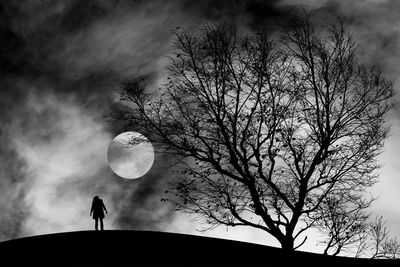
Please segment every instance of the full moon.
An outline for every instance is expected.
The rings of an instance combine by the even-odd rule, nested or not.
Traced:
[[[147,173],[152,167],[154,160],[154,150],[152,144],[146,137],[139,133],[135,132],[125,132],[120,134],[113,139],[109,145],[107,154],[109,166],[114,173],[123,178],[129,179],[133,179],[141,177]]]

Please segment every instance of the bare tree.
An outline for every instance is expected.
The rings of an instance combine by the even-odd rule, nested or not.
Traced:
[[[371,258],[397,258],[400,254],[400,244],[397,240],[397,237],[389,238],[389,231],[386,227],[386,221],[384,221],[382,216],[377,216],[374,221],[370,224],[369,231],[370,236],[366,250],[368,249],[372,251],[372,255]]]
[[[368,206],[370,201],[362,198],[365,190],[376,182],[377,156],[381,151],[389,129],[384,123],[384,116],[392,106],[389,100],[393,94],[392,83],[383,77],[378,68],[367,68],[359,64],[355,55],[356,43],[341,22],[319,28],[312,24],[311,16],[307,15],[293,23],[287,32],[270,34],[264,30],[249,36],[239,36],[234,27],[205,25],[196,32],[177,31],[175,43],[176,53],[170,57],[169,78],[158,94],[145,94],[145,88],[139,86],[134,90],[120,90],[125,100],[136,105],[128,117],[133,127],[142,127],[174,154],[180,156],[180,165],[177,169],[177,180],[172,183],[168,199],[178,210],[195,214],[212,228],[219,225],[236,226],[248,226],[263,230],[277,239],[285,250],[291,251],[304,243],[306,238],[295,243],[301,234],[313,227],[321,228],[321,222],[336,223],[326,216],[324,200],[334,199],[342,214],[337,219],[346,214],[357,217],[348,204],[364,203],[361,210]],[[340,231],[340,236],[351,226],[346,224]],[[339,197],[357,195],[355,199]]]
[[[378,258],[382,256],[383,256],[382,249],[384,247],[383,243],[384,245],[385,240],[387,240],[389,232],[385,226],[386,222],[387,221],[383,221],[383,217],[381,216],[375,218],[375,221],[373,221],[371,227],[370,232],[372,239],[371,245],[372,245],[373,254],[371,258]]]
[[[327,234],[327,238],[323,242],[326,246],[323,254],[337,255],[344,251],[349,255],[354,253],[355,257],[382,258],[397,258],[400,254],[400,244],[397,240],[397,237],[389,237],[389,231],[386,226],[386,221],[384,221],[382,216],[376,216],[373,221],[369,221],[369,215],[365,213],[362,202],[359,206],[355,206],[351,203],[344,207],[338,207],[338,202],[334,200],[327,200],[328,206],[321,216],[322,220],[325,225],[319,229]],[[347,209],[342,212],[343,208]]]
[[[312,216],[317,216],[317,226],[322,232],[326,233],[326,239],[321,242],[326,245],[323,254],[327,255],[329,254],[335,256],[344,251],[347,252],[348,255],[354,251],[356,257],[359,257],[361,254],[366,252],[368,245],[367,245],[369,226],[369,214],[366,213],[365,209],[370,206],[372,200],[366,201],[359,195],[335,195],[332,197],[326,198],[323,202],[319,211]],[[344,198],[347,198],[347,202]]]

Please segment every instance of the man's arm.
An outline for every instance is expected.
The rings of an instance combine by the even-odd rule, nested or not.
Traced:
[[[108,213],[103,201],[102,200],[102,205],[106,213]]]

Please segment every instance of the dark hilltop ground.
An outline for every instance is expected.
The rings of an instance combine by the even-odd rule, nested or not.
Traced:
[[[70,232],[28,237],[0,242],[0,252],[1,266],[110,266],[114,267],[123,266],[323,266],[400,266],[400,260],[375,260],[325,256],[317,254],[302,252],[295,252],[291,254],[284,253],[282,249],[255,244],[222,239],[170,233],[145,231],[90,231]]]

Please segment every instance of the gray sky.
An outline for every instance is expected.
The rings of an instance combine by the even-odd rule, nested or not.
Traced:
[[[339,15],[350,25],[359,44],[358,55],[361,62],[367,65],[378,64],[395,82],[395,89],[399,88],[399,57],[400,1],[366,0],[346,1],[287,0],[263,1],[259,0],[239,1],[190,1],[107,1],[48,1],[1,1],[0,6],[0,126],[0,240],[53,232],[89,229],[93,227],[89,214],[92,197],[97,194],[101,196],[110,212],[106,220],[106,229],[142,229],[172,231],[201,234],[195,231],[198,226],[159,201],[169,176],[162,168],[162,158],[156,158],[154,166],[145,177],[135,180],[125,180],[118,177],[108,168],[106,152],[109,142],[118,134],[126,130],[122,123],[116,123],[108,119],[110,113],[117,111],[115,93],[119,82],[130,77],[145,76],[150,78],[149,88],[163,80],[174,31],[177,26],[192,29],[205,22],[234,22],[242,29],[250,31],[263,24],[277,23],[299,13],[303,7],[313,10],[316,20],[321,22]],[[392,125],[392,133],[380,158],[383,164],[380,181],[371,191],[378,198],[372,211],[385,217],[392,232],[400,237],[400,187],[398,153],[400,145],[399,105],[387,117]],[[205,234],[216,236],[270,244],[276,244],[253,230],[220,228]],[[318,249],[312,241],[307,249]]]

